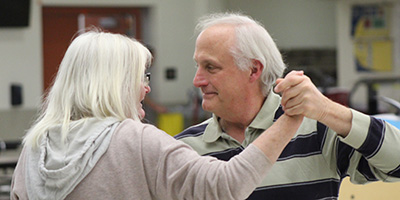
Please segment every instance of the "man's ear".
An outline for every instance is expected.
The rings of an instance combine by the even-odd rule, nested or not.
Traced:
[[[250,79],[250,81],[254,81],[258,80],[261,75],[264,68],[263,64],[258,60],[253,59],[252,62],[252,66],[250,70],[251,70]]]

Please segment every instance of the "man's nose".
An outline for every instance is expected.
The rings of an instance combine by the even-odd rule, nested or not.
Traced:
[[[194,86],[199,88],[203,86],[206,86],[208,83],[208,81],[205,75],[202,71],[204,71],[199,67],[198,67],[194,78],[193,80],[193,84]]]

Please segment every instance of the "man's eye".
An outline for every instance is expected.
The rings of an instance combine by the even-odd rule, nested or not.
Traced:
[[[211,65],[207,65],[206,68],[208,70],[214,70],[215,68],[215,67]]]

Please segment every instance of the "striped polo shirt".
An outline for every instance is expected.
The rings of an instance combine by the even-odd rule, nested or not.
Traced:
[[[351,131],[346,138],[342,138],[323,124],[311,119],[305,118],[295,135],[283,151],[275,164],[262,182],[249,197],[249,199],[294,199],[298,200],[323,199],[337,199],[341,180],[350,175],[352,183],[361,184],[372,181],[400,181],[400,131],[384,121],[363,114],[351,109],[353,115]],[[213,156],[221,160],[228,160],[241,152],[265,130],[271,126],[277,118],[284,113],[280,105],[280,95],[270,92],[260,111],[245,131],[245,140],[241,143],[222,131],[218,123],[218,119],[215,115],[211,118],[197,125],[193,125],[174,137],[188,144],[201,155]]]

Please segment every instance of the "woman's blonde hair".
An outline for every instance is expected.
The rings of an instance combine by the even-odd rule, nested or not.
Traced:
[[[134,39],[118,34],[108,33],[97,31],[90,31],[80,35],[73,40],[68,49],[61,63],[53,85],[45,98],[38,118],[27,134],[24,139],[24,143],[28,143],[33,147],[37,147],[41,138],[47,131],[51,127],[55,125],[62,125],[62,131],[59,139],[64,140],[68,133],[70,122],[92,117],[99,118],[114,117],[122,121],[127,118],[131,118],[135,120],[140,120],[138,114],[137,106],[140,100],[140,90],[146,68],[151,60],[151,54],[147,48]]]

